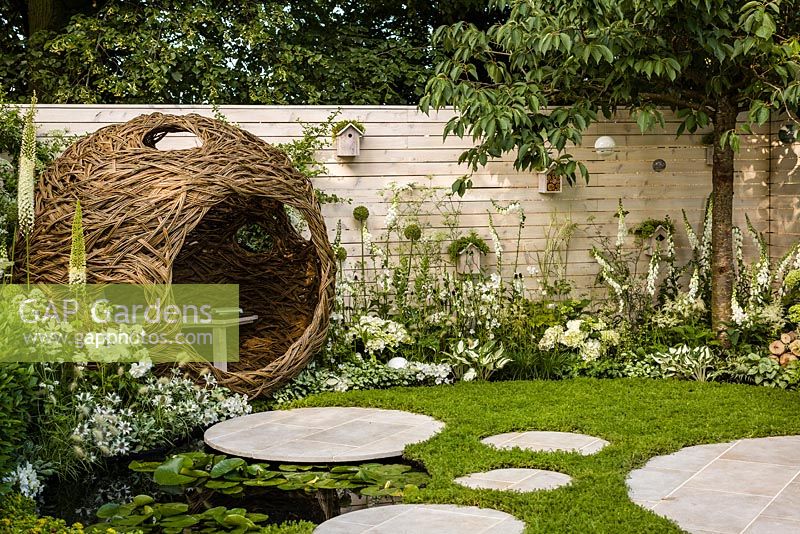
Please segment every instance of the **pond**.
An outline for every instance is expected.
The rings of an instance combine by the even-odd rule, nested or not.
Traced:
[[[131,461],[160,463],[173,454],[183,453],[198,454],[192,451],[203,451],[213,458],[220,458],[200,441],[194,441],[172,450],[169,454],[162,452],[117,461],[110,464],[101,472],[89,475],[77,481],[49,481],[40,500],[39,513],[63,519],[69,523],[79,522],[85,525],[96,524],[99,520],[96,515],[99,508],[106,503],[129,503],[138,495],[150,495],[159,503],[188,503],[190,513],[196,514],[215,507],[244,508],[249,512],[269,515],[268,524],[303,520],[319,524],[337,515],[360,509],[400,502],[401,496],[381,495],[364,495],[369,488],[340,488],[322,489],[306,486],[301,489],[280,488],[274,485],[266,487],[245,486],[239,494],[229,495],[203,487],[162,486],[155,482],[153,473],[132,471],[128,466]],[[418,467],[393,459],[382,463],[388,468],[402,468],[419,481],[428,478]],[[302,475],[302,471],[312,466],[268,466],[277,470],[286,470],[286,476]],[[314,466],[313,471],[329,471],[331,467]],[[346,467],[338,466],[333,471],[342,472]],[[375,482],[377,488],[384,484],[382,479]],[[243,480],[247,477],[233,476],[233,479]]]

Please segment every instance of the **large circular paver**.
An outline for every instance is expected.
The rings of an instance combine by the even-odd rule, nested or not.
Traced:
[[[580,434],[564,432],[542,431],[529,431],[527,432],[511,432],[483,438],[482,443],[501,449],[510,449],[517,447],[527,450],[551,452],[555,451],[572,452],[577,452],[584,455],[594,454],[610,443],[597,437]]]
[[[487,534],[518,534],[523,532],[526,524],[506,513],[490,509],[450,505],[391,505],[371,508],[341,515],[323,523],[314,530],[314,534],[359,534],[363,533],[386,534],[470,534],[474,533]]]
[[[534,469],[507,468],[472,474],[456,479],[455,483],[475,489],[490,489],[507,491],[528,492],[554,489],[571,483],[571,477],[565,474],[551,471]]]
[[[235,418],[214,425],[205,432],[204,439],[207,445],[219,451],[238,456],[266,461],[304,463],[325,463],[354,462],[400,456],[407,445],[427,440],[443,428],[444,424],[430,417],[401,411],[350,407],[325,407],[263,412]]]
[[[687,447],[673,454],[653,458],[642,468],[631,472],[627,480],[630,498],[637,504],[674,521],[683,529],[692,533],[771,533],[775,534],[800,533],[800,435],[743,440],[727,443]]]

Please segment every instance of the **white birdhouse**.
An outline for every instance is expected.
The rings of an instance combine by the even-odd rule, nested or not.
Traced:
[[[364,132],[360,129],[351,123],[345,126],[342,130],[337,133],[336,138],[336,155],[339,157],[354,157],[360,155],[360,142]]]
[[[459,253],[456,268],[458,273],[464,275],[475,275],[480,274],[482,265],[482,259],[483,255],[480,249],[473,243],[468,243]]]
[[[650,241],[648,249],[646,252],[647,256],[652,256],[655,252],[656,249],[661,250],[665,250],[670,231],[662,225],[658,225],[649,239]]]

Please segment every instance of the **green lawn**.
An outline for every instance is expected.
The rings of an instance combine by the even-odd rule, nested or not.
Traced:
[[[410,502],[449,503],[489,507],[509,512],[528,524],[527,533],[681,532],[674,524],[634,505],[627,498],[625,479],[628,472],[643,465],[650,457],[675,451],[689,445],[728,441],[737,438],[800,434],[800,396],[796,393],[751,386],[637,379],[604,380],[580,379],[573,380],[482,383],[463,383],[453,386],[353,392],[318,396],[303,400],[293,406],[366,406],[404,410],[430,415],[447,424],[445,430],[428,442],[407,448],[406,456],[423,464],[433,477],[430,485],[406,500]],[[612,443],[596,455],[584,457],[576,454],[494,450],[479,443],[482,437],[503,432],[535,429],[579,432],[601,437]],[[464,474],[504,467],[528,467],[559,471],[573,476],[573,485],[552,491],[522,494],[466,489],[451,482]]]

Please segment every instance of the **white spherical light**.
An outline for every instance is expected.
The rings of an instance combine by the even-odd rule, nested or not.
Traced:
[[[408,361],[404,358],[400,357],[394,357],[387,362],[387,367],[394,369],[403,369],[408,365]]]
[[[614,151],[616,144],[615,140],[609,136],[599,136],[595,142],[594,147],[597,154],[602,157],[605,158],[609,157]]]

